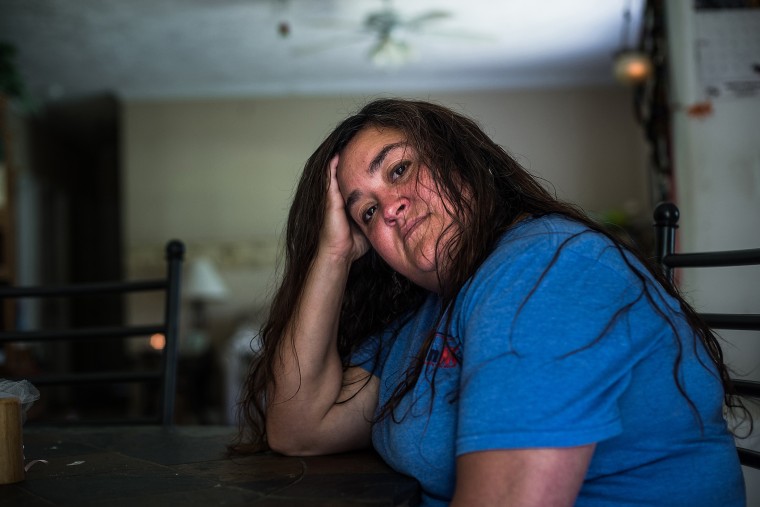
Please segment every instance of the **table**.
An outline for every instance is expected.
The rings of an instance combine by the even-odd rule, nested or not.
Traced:
[[[315,457],[286,457],[271,453],[230,457],[226,455],[226,446],[236,434],[233,427],[208,426],[142,427],[120,427],[24,428],[25,463],[41,458],[49,462],[31,465],[23,482],[0,486],[0,503],[3,507],[18,506],[130,506],[149,507],[238,505],[271,506],[413,506],[419,504],[419,487],[416,481],[393,471],[372,451],[357,452]]]

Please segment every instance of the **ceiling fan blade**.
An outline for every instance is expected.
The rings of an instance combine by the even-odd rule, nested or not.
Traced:
[[[293,54],[297,56],[306,56],[322,52],[337,49],[349,45],[367,41],[366,35],[358,34],[353,35],[333,38],[320,43],[312,44],[305,46],[296,46],[292,48]]]
[[[308,24],[312,29],[332,29],[355,30],[357,29],[356,22],[352,20],[335,18],[317,17],[313,17],[309,19]]]
[[[498,41],[498,37],[494,35],[458,29],[437,29],[427,28],[418,32],[421,36],[428,37],[428,36],[435,37],[455,38],[461,40],[466,40],[476,42],[494,42]]]
[[[424,25],[433,21],[443,20],[451,17],[451,12],[440,10],[431,10],[407,19],[402,22],[405,28],[412,29],[410,30],[418,29]]]

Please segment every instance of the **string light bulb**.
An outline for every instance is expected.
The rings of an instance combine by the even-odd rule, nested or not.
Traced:
[[[631,20],[631,11],[630,0],[628,0],[623,11],[623,24],[621,32],[620,50],[613,54],[613,74],[618,81],[627,85],[632,85],[641,83],[648,79],[654,69],[649,55],[642,51],[636,49],[632,49],[629,45],[629,40]]]
[[[616,79],[620,82],[627,85],[640,83],[646,80],[652,74],[652,65],[651,60],[648,55],[640,51],[632,50],[628,49],[617,52],[614,57],[613,66],[613,73]]]

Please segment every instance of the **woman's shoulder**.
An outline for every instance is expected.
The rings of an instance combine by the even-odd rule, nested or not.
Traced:
[[[576,220],[559,214],[550,214],[539,216],[530,216],[519,221],[507,230],[503,236],[503,239],[507,239],[530,238],[539,235],[554,235],[558,237],[593,231],[587,225]]]
[[[559,215],[548,215],[539,217],[530,217],[521,221],[506,231],[497,244],[493,251],[476,272],[473,282],[493,277],[510,277],[519,276],[524,279],[542,276],[548,266],[557,266],[568,270],[608,268],[604,270],[608,275],[626,272],[625,266],[636,262],[633,257],[606,235],[576,220]]]
[[[494,250],[494,254],[508,252],[512,255],[535,255],[538,251],[554,252],[561,248],[581,252],[591,252],[613,246],[611,240],[603,234],[576,220],[560,215],[553,215],[535,217],[529,217],[519,222],[505,232]]]

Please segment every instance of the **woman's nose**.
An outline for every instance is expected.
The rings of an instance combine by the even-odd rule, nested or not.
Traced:
[[[392,225],[401,218],[404,218],[409,206],[409,202],[407,198],[398,196],[395,196],[389,200],[382,208],[383,218],[388,225]]]

